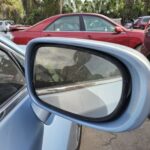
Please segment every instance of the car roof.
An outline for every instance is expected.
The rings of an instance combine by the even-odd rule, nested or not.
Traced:
[[[2,36],[0,36],[0,43],[2,43],[9,47],[14,51],[18,53],[24,57],[25,55],[25,50],[26,46],[19,46],[15,44],[15,43],[8,39]]]
[[[150,18],[150,16],[140,16],[142,17],[138,17],[141,18]]]

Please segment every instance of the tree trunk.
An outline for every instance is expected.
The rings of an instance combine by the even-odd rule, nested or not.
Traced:
[[[148,11],[150,7],[150,0],[144,0],[144,10],[143,15],[148,15],[149,12]]]
[[[62,12],[64,4],[64,0],[60,0],[59,4],[60,8],[60,14],[62,14]]]

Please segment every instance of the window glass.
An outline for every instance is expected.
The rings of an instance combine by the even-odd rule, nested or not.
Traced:
[[[118,68],[114,64],[103,58],[92,54],[75,50],[71,49],[52,47],[42,47],[38,50],[35,62],[35,80],[37,85],[36,86],[41,88],[44,87],[51,86],[64,85],[71,84],[80,83],[99,80],[102,81],[117,78],[121,76],[121,74]]]
[[[48,26],[45,31],[80,31],[80,27],[79,16],[66,16],[68,17],[63,17],[57,20],[53,23]]]
[[[0,22],[0,25],[2,25],[2,22]]]
[[[24,84],[24,78],[22,74],[13,61],[2,51],[0,51],[0,104],[1,104],[16,93]]]
[[[143,22],[146,23],[150,20],[150,18],[143,18]]]
[[[114,26],[110,23],[99,17],[91,16],[83,16],[85,27],[87,32],[88,31],[93,31],[108,32],[114,32],[115,30],[115,26]]]

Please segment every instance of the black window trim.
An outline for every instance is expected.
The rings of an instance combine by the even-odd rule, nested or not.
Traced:
[[[19,98],[20,95],[24,95],[26,90],[26,83],[24,82],[23,86],[15,93],[6,100],[0,105],[0,120],[4,118],[5,115],[2,115],[3,118],[1,118],[1,114],[4,114],[2,113],[7,114],[9,109],[9,111],[12,109],[16,106],[17,103],[18,105],[18,98],[20,102],[22,100],[20,99]],[[0,48],[0,51],[4,52],[11,60],[18,69],[22,75],[22,76],[25,82],[25,78],[24,73],[21,67],[18,63],[18,62],[14,56],[13,56],[12,52],[11,52],[5,48],[4,49],[3,44]]]

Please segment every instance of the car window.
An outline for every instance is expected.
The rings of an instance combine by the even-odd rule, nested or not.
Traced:
[[[7,54],[0,50],[0,105],[16,93],[17,93],[20,88],[24,85],[24,78],[22,74],[19,69],[18,69],[16,65],[10,58]]]
[[[48,26],[45,31],[80,31],[80,25],[79,16],[65,16],[67,17],[63,17],[57,20],[53,23]]]
[[[143,22],[146,23],[150,20],[150,18],[143,18]]]
[[[83,16],[83,18],[85,26],[86,31],[93,31],[108,32],[114,32],[115,30],[115,26],[110,23],[107,21],[99,17],[91,16]]]
[[[0,25],[2,25],[2,22],[0,22]]]

